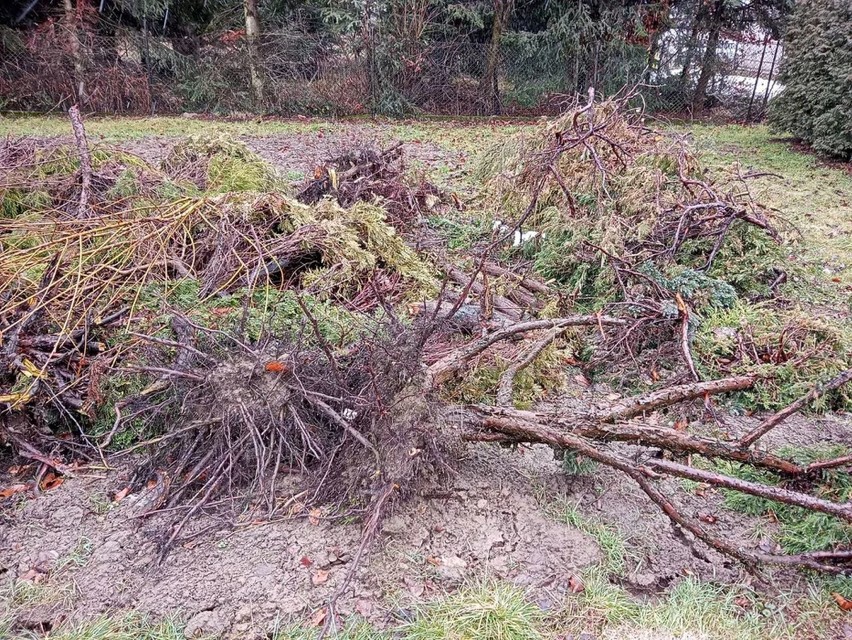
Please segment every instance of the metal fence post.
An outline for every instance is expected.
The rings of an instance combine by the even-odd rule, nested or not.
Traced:
[[[765,112],[767,106],[769,94],[771,86],[772,80],[772,76],[775,69],[776,62],[779,46],[780,48],[780,41],[776,41],[771,64],[767,80],[767,84],[761,108],[762,112]]]
[[[770,36],[765,36],[764,41],[764,45],[762,50],[758,68],[750,100],[749,101],[745,122],[750,122],[751,120],[752,107],[759,81],[766,50]]]

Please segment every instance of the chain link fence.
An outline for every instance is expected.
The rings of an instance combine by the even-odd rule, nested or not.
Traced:
[[[496,52],[489,45],[464,40],[381,42],[368,46],[360,36],[330,37],[290,29],[264,33],[257,43],[255,57],[242,31],[230,31],[196,43],[151,36],[133,30],[108,35],[70,34],[55,23],[28,33],[0,29],[0,109],[34,111],[61,109],[79,100],[90,112],[137,114],[193,112],[303,114],[335,116],[365,114],[462,116],[467,115],[537,115],[557,113],[592,86],[599,95],[611,95],[626,86],[636,86],[648,112],[687,118],[696,114],[734,121],[761,120],[770,98],[780,90],[776,77],[784,49],[780,43],[750,34],[725,34],[713,63],[712,76],[700,99],[695,94],[704,58],[703,44],[672,29],[651,46],[618,41],[535,43],[526,35],[509,35]],[[261,96],[251,79],[252,62],[262,83]]]

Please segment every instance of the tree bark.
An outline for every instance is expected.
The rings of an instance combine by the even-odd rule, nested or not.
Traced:
[[[259,65],[259,54],[258,47],[261,30],[258,12],[258,0],[244,0],[246,37],[248,52],[248,60],[251,84],[255,100],[259,106],[264,104],[264,81]]]
[[[80,160],[81,176],[81,189],[77,214],[77,218],[86,218],[90,216],[91,210],[89,203],[91,191],[92,172],[91,157],[85,130],[78,106],[75,104],[69,110],[69,116],[72,125],[72,129]]]
[[[483,78],[483,87],[489,96],[490,108],[493,114],[499,115],[501,111],[498,76],[500,51],[503,33],[513,8],[513,0],[494,0],[494,16],[492,24],[492,32],[487,52],[485,72]]]
[[[710,25],[708,33],[708,38],[703,58],[701,71],[693,97],[692,110],[694,115],[702,114],[706,97],[706,89],[716,70],[717,52],[726,0],[716,0],[710,18]]]
[[[692,60],[695,54],[695,50],[698,45],[698,35],[700,23],[700,9],[693,20],[689,38],[687,42],[685,57],[680,75],[680,85],[682,90],[684,90],[689,80],[689,76],[690,68],[692,64]]]
[[[64,0],[64,20],[67,33],[69,51],[72,57],[74,68],[74,73],[75,91],[74,102],[81,104],[86,103],[85,70],[82,48],[77,27],[77,13],[75,9],[73,0]]]

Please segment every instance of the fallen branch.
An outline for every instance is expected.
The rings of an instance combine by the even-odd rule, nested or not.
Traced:
[[[596,414],[597,419],[603,422],[614,422],[618,420],[625,420],[661,408],[708,395],[734,391],[750,388],[758,380],[753,376],[739,376],[729,378],[678,385],[640,395],[627,398]]]
[[[454,281],[463,285],[469,286],[471,291],[482,297],[488,293],[487,288],[484,284],[476,279],[477,274],[470,276],[459,268],[449,265],[445,267],[447,275]],[[492,295],[494,309],[515,320],[519,319],[523,314],[523,308],[518,304],[505,297],[498,295]]]
[[[798,506],[813,511],[818,511],[852,522],[852,506],[828,501],[796,491],[791,491],[780,487],[776,487],[748,481],[662,459],[652,459],[643,463],[653,470],[711,485],[725,488],[783,503]]]
[[[799,411],[822,395],[829,391],[837,389],[852,381],[852,369],[847,369],[824,384],[816,386],[807,393],[788,406],[769,417],[740,440],[740,445],[747,448],[792,415]]]
[[[566,327],[557,327],[550,331],[542,338],[530,346],[520,359],[515,362],[506,369],[501,376],[499,381],[497,393],[497,405],[511,405],[515,378],[519,372],[531,364],[545,348],[551,344],[559,335],[565,332]]]
[[[814,556],[809,554],[789,555],[759,553],[739,547],[711,535],[695,522],[682,515],[671,500],[650,482],[649,478],[657,477],[654,466],[658,465],[661,471],[672,471],[674,467],[664,468],[664,463],[654,460],[639,464],[606,450],[598,443],[574,433],[565,433],[544,425],[519,421],[509,423],[484,422],[483,427],[509,436],[511,442],[535,442],[572,450],[590,459],[623,472],[636,482],[651,500],[679,527],[689,532],[709,546],[724,554],[734,558],[753,568],[760,562],[814,569],[831,573],[844,573],[848,568],[831,565],[826,561],[832,559],[847,560],[846,554]],[[810,495],[781,491],[773,494],[773,499],[801,505],[809,501]],[[850,518],[850,510],[829,503],[818,505],[823,512],[832,509],[843,509],[839,512],[846,520]],[[731,488],[748,493],[752,483],[745,483],[734,487],[735,479],[729,478]],[[815,503],[810,502],[808,508],[814,509]],[[681,464],[676,469],[684,473]]]
[[[492,345],[500,341],[505,340],[517,335],[543,329],[566,328],[576,326],[622,326],[626,324],[624,320],[610,316],[594,315],[579,315],[562,318],[526,321],[514,324],[494,332],[472,342],[468,345],[456,350],[427,369],[426,382],[427,388],[434,388],[452,377],[456,372],[462,368],[474,357],[483,352]]]

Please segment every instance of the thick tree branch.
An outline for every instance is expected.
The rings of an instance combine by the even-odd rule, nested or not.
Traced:
[[[597,413],[596,418],[602,422],[614,422],[618,420],[625,420],[642,414],[685,401],[709,395],[745,389],[753,386],[756,380],[755,376],[738,376],[715,380],[678,385],[636,396],[630,397],[615,403],[607,409]]]
[[[427,388],[433,388],[449,379],[473,358],[483,352],[493,344],[520,334],[544,329],[565,328],[576,326],[622,326],[626,324],[624,320],[610,316],[596,315],[579,315],[562,318],[528,321],[514,324],[482,337],[456,350],[432,365],[427,369],[426,382]]]

